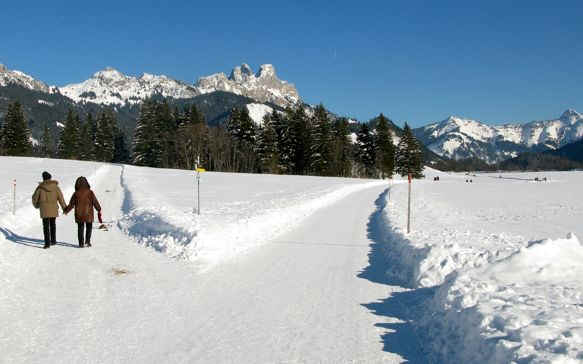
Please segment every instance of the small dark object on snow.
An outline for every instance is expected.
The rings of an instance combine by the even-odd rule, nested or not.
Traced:
[[[128,270],[121,268],[112,268],[112,273],[115,275],[124,275],[130,273]]]

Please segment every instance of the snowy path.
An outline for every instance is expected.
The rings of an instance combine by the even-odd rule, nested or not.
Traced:
[[[0,259],[6,273],[0,279],[5,295],[0,301],[0,362],[79,362],[98,363],[155,362],[250,363],[287,362],[370,363],[403,361],[398,355],[385,352],[398,352],[403,348],[390,348],[380,340],[387,326],[399,321],[386,316],[375,316],[365,305],[406,290],[358,277],[368,266],[369,241],[367,226],[375,212],[375,201],[385,188],[374,187],[351,195],[337,203],[316,213],[299,228],[268,245],[251,251],[204,274],[197,273],[192,264],[175,260],[135,244],[116,228],[108,232],[94,231],[94,248],[76,249],[76,228],[71,215],[57,220],[58,245],[47,251],[42,250],[40,221],[22,236],[3,233],[12,243]],[[120,184],[121,167],[111,166],[105,177],[94,188],[106,213],[115,220],[121,216],[124,192]],[[415,344],[406,336],[407,345]]]

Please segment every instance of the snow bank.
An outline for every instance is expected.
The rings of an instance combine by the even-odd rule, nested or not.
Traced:
[[[357,191],[387,182],[355,179],[222,173],[206,172],[201,176],[201,215],[193,213],[196,203],[194,174],[190,171],[168,170],[125,166],[122,181],[126,194],[123,217],[117,225],[138,243],[164,253],[171,257],[194,261],[204,269],[231,258],[252,247],[264,244],[280,234],[290,230],[315,211]]]
[[[452,274],[438,290],[431,304],[432,317],[426,317],[422,324],[429,336],[433,336],[432,349],[442,357],[448,357],[453,350],[459,362],[482,362],[487,363],[510,362],[534,362],[565,363],[583,360],[583,267],[583,247],[575,235],[569,234],[566,239],[550,240],[535,242],[506,258],[481,268]]]
[[[486,175],[472,175],[473,183],[466,183],[467,175],[447,174],[426,168],[427,179],[413,183],[412,232],[406,234],[406,184],[396,180],[381,207],[384,213],[379,221],[382,246],[390,262],[387,275],[409,287],[436,287],[435,297],[426,304],[425,311],[417,313],[416,331],[427,343],[436,362],[573,362],[583,359],[583,311],[583,284],[579,283],[583,268],[583,248],[573,233],[565,239],[549,240],[540,237],[561,230],[580,232],[581,200],[572,198],[577,195],[583,173],[557,173],[552,176],[553,184],[532,183],[532,176],[525,174],[502,179]],[[440,176],[440,182],[430,181],[435,174]]]

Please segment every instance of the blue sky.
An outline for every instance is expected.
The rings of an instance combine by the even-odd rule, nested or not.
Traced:
[[[108,65],[128,74],[156,73],[191,82],[202,76],[221,71],[228,73],[234,66],[246,62],[256,71],[261,63],[273,63],[280,78],[294,83],[306,102],[323,104],[334,112],[367,120],[382,112],[401,125],[405,121],[417,127],[453,114],[492,123],[556,118],[569,106],[583,112],[583,1],[385,1],[354,2],[203,1],[108,1],[90,2],[26,1],[3,3],[0,24],[0,62],[12,69],[19,69],[50,84],[62,85],[82,81]]]

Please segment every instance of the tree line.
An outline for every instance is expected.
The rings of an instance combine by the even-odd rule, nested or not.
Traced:
[[[406,124],[398,145],[393,144],[393,134],[388,125],[388,119],[381,114],[378,118],[374,129],[363,123],[357,132],[355,144],[351,139],[350,126],[346,118],[332,118],[322,104],[311,110],[301,105],[281,111],[274,110],[265,116],[259,125],[252,120],[246,107],[233,109],[225,125],[209,126],[195,105],[174,109],[165,101],[146,100],[142,105],[134,136],[132,162],[137,165],[168,168],[193,169],[197,164],[211,171],[352,177],[391,178],[395,172],[402,175],[412,174],[414,178],[422,178],[423,156],[420,144]]]
[[[246,107],[233,109],[225,125],[209,126],[203,114],[193,104],[180,108],[171,106],[168,102],[149,99],[143,102],[131,144],[131,153],[127,146],[125,133],[118,127],[114,111],[101,112],[95,119],[90,113],[83,119],[70,110],[55,142],[46,124],[39,145],[33,146],[21,106],[17,101],[10,105],[0,128],[0,155],[28,155],[108,162],[119,162],[152,167],[190,169],[200,166],[212,171],[376,178],[391,178],[395,172],[404,176],[410,173],[415,178],[422,177],[423,155],[420,145],[407,124],[399,137],[389,127],[389,120],[381,113],[372,124],[358,124],[354,139],[353,128],[346,118],[334,118],[321,104],[312,109],[301,105],[281,111],[275,110],[265,116],[259,125],[251,119]]]

